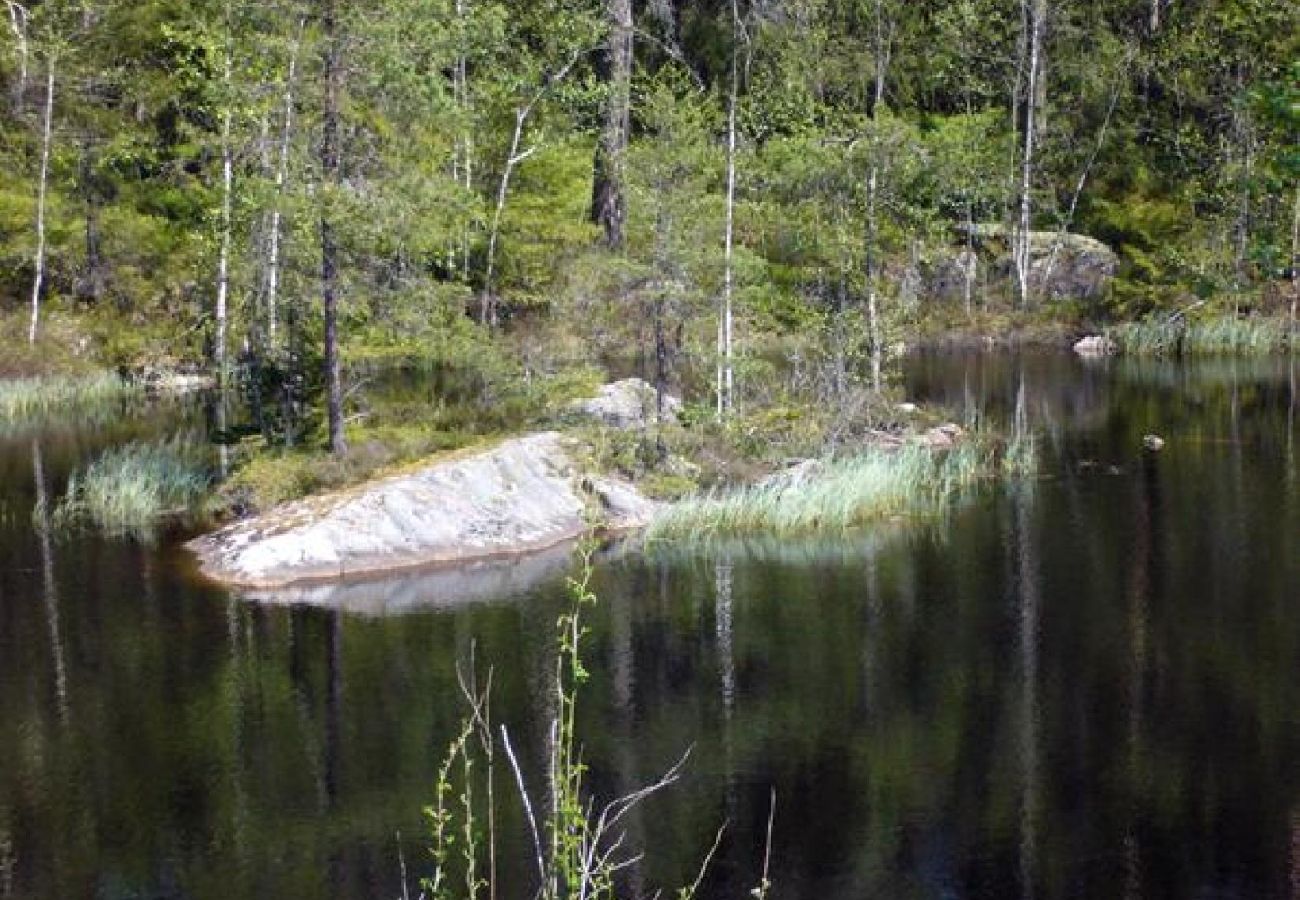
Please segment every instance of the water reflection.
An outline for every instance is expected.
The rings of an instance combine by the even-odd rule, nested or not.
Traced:
[[[54,574],[55,563],[51,539],[51,509],[39,440],[32,440],[33,483],[37,494],[32,516],[40,550],[43,596],[51,653],[55,674],[55,690],[60,719],[66,723],[69,715],[66,667],[59,620],[59,602]]]
[[[1007,493],[991,491],[938,527],[900,527],[834,541],[754,541],[603,557],[596,570],[587,657],[593,673],[578,724],[592,783],[606,796],[647,781],[694,747],[684,784],[644,807],[634,835],[650,852],[631,883],[649,893],[692,881],[720,823],[729,823],[702,897],[742,897],[759,881],[772,787],[779,798],[771,865],[777,897],[1295,897],[1300,883],[1300,642],[1295,360],[1263,360],[1188,366],[1028,356],[918,359],[908,392],[1043,434],[1046,479]],[[427,871],[421,814],[443,749],[465,712],[454,669],[470,650],[494,673],[493,717],[507,725],[535,799],[540,803],[554,703],[555,621],[566,602],[567,554],[478,573],[415,572],[384,582],[315,588],[256,604],[195,582],[172,546],[61,537],[39,514],[75,465],[109,441],[147,429],[119,422],[111,433],[70,428],[0,442],[0,502],[24,513],[0,523],[0,896],[399,897],[398,831],[411,882]],[[501,900],[528,897],[535,881],[517,796],[502,806]],[[1160,456],[1143,454],[1140,437],[1154,431],[1169,439]]]

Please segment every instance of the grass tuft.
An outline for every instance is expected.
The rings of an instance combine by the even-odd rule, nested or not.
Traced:
[[[755,534],[792,535],[815,532],[840,532],[894,518],[939,517],[953,500],[978,482],[1001,471],[1000,461],[1018,474],[1028,473],[1033,455],[1021,448],[1014,459],[986,443],[971,440],[941,454],[919,445],[894,450],[879,449],[822,463],[804,477],[776,477],[759,484],[685,500],[666,509],[649,528],[651,539],[685,538],[694,539]]]
[[[211,473],[195,443],[179,435],[169,440],[153,443],[133,443],[110,449],[70,478],[66,494],[55,510],[55,523],[63,527],[90,524],[113,536],[132,536],[143,539],[151,538],[161,521],[167,517],[191,514],[198,510],[212,482]]]

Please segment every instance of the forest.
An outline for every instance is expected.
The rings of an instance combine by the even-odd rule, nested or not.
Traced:
[[[754,377],[774,356],[805,361],[832,385],[863,371],[877,390],[891,353],[925,336],[957,332],[999,337],[1032,329],[1183,316],[1295,317],[1300,226],[1300,32],[1295,5],[1285,0],[957,0],[948,3],[893,0],[390,0],[251,3],[247,0],[9,0],[0,61],[0,299],[5,375],[32,375],[107,366],[125,371],[209,367],[256,393],[265,436],[288,443],[314,434],[337,451],[345,445],[349,371],[376,360],[425,359],[508,371],[515,381],[609,358],[642,358],[662,385],[695,370],[700,403],[721,413],[754,396]],[[1115,252],[1103,283],[1059,286],[1051,268],[1087,237]]]

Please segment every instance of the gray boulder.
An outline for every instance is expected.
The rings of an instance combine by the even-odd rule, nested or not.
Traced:
[[[1118,270],[1119,258],[1105,243],[1088,236],[1069,232],[1037,231],[1029,235],[1030,277],[1033,290],[1040,295],[1055,299],[1091,299],[1101,295]],[[932,295],[952,300],[962,296],[967,276],[985,270],[1003,284],[1016,277],[1011,250],[1011,234],[1003,225],[986,223],[974,225],[971,234],[974,256],[966,246],[949,248],[940,252],[929,264],[926,289]]]
[[[335,580],[436,564],[461,564],[551,548],[581,536],[588,528],[589,499],[560,434],[545,432],[507,441],[490,450],[431,464],[415,472],[389,477],[344,491],[290,503],[190,542],[204,573],[216,580],[250,588],[272,588],[304,582]],[[625,529],[646,524],[656,506],[623,483],[604,478],[592,484],[604,528]]]
[[[615,428],[627,428],[642,427],[657,420],[657,398],[655,388],[641,378],[628,378],[602,386],[597,396],[573,402],[571,408],[573,412]],[[672,396],[664,396],[664,416],[666,420],[675,422],[681,403],[680,399]]]

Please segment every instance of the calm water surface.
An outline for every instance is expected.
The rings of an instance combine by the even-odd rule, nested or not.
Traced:
[[[720,823],[728,829],[702,894],[743,899],[759,877],[771,789],[778,796],[771,865],[775,898],[1300,897],[1300,436],[1297,362],[1285,359],[1195,363],[1081,362],[1065,356],[920,356],[908,364],[909,393],[973,416],[1010,420],[1018,405],[1040,433],[1044,478],[975,499],[942,526],[833,542],[758,543],[705,551],[619,555],[598,568],[581,728],[595,788],[604,796],[641,784],[693,748],[683,782],[642,809],[629,837],[649,853],[626,887],[645,894],[690,882]],[[174,538],[152,546],[46,533],[32,508],[61,492],[70,470],[106,445],[201,424],[197,411],[172,410],[0,435],[0,898],[399,898],[403,860],[412,881],[429,870],[421,816],[442,751],[463,712],[454,666],[473,652],[494,674],[494,716],[507,724],[534,785],[544,754],[555,619],[565,603],[561,568],[540,566],[533,587],[458,605],[442,586],[407,579],[369,588],[340,611],[254,602],[197,582]],[[503,808],[505,897],[526,897],[530,889],[514,798]],[[1169,440],[1164,453],[1143,458],[1141,436],[1153,430]]]

